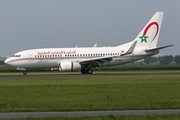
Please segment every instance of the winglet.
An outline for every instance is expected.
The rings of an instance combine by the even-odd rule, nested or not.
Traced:
[[[125,54],[121,54],[123,55],[132,54],[137,43],[137,42],[136,40]]]

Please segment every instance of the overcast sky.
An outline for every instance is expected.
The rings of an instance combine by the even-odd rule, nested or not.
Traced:
[[[49,48],[72,47],[78,46],[79,47],[88,47],[93,46],[96,42],[99,47],[106,46],[115,46],[123,44],[132,41],[139,33],[154,14],[155,12],[160,11],[164,11],[164,16],[161,28],[158,44],[159,47],[172,44],[175,46],[161,50],[158,55],[164,54],[171,55],[176,54],[180,54],[180,39],[179,37],[180,33],[179,29],[180,25],[180,0],[0,0],[0,56],[5,58],[8,54],[10,55],[23,50],[38,48]]]

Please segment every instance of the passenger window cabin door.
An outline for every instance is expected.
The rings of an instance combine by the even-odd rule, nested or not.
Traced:
[[[33,53],[34,52],[30,51],[28,53],[28,62],[33,62]]]

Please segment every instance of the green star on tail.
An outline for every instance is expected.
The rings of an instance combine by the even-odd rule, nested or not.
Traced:
[[[144,35],[138,38],[141,38],[141,44],[144,40],[147,44],[147,40],[145,40],[149,37],[147,36],[146,36],[143,34]]]

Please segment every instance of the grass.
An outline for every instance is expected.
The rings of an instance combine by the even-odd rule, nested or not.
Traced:
[[[150,109],[180,109],[180,93],[179,95],[180,87],[180,76],[119,76],[117,77],[89,77],[55,78],[0,78],[0,112],[21,112],[44,111],[82,111],[105,110],[132,110],[139,109],[137,110]]]
[[[36,118],[23,118],[7,119],[0,119],[1,120],[178,120],[180,119],[180,115],[178,114],[174,114],[176,115],[141,115],[143,116],[139,115],[134,115],[124,116],[126,115],[120,116],[109,115],[107,116],[87,116],[71,117],[52,117]]]

